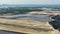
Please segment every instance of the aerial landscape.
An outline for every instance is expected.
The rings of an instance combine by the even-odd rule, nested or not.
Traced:
[[[47,3],[49,4],[46,4],[46,2],[42,0],[39,0],[37,1],[37,0],[35,0],[35,2],[33,2],[32,0],[30,0],[30,3],[29,3],[29,1],[27,0],[25,1],[23,0],[23,3],[22,0],[15,0],[15,1],[13,0],[13,1],[11,1],[9,0],[7,1],[7,0],[2,0],[0,1],[0,34],[60,34],[60,4],[59,4],[60,2],[58,0],[56,0],[55,2],[52,3],[53,0],[50,1],[50,0]],[[41,2],[42,1],[42,4],[40,4]],[[44,2],[45,2],[45,5]],[[49,2],[51,2],[49,3]],[[47,0],[46,0],[47,1]],[[28,1],[28,2],[27,1]],[[32,2],[31,1],[32,1]],[[57,2],[56,1],[57,1]],[[24,2],[25,2],[25,3]],[[39,2],[39,3],[38,3]],[[31,4],[30,4],[31,3]],[[50,4],[51,3],[51,4]]]

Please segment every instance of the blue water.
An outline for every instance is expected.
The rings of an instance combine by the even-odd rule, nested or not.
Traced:
[[[26,14],[18,14],[20,15],[16,15],[8,16],[0,16],[0,17],[9,18],[9,19],[12,18],[20,20],[30,20],[41,21],[48,21],[50,20],[46,17],[44,17],[49,15],[43,15],[31,14],[32,15]]]
[[[47,17],[43,18],[44,16],[48,16],[46,15],[29,15],[32,17],[27,16],[27,17],[16,18],[16,19],[21,20],[29,20],[40,21],[49,21],[49,19]]]
[[[26,17],[22,18],[16,18],[19,20],[30,20],[41,21],[48,21],[50,19],[44,18],[39,18],[29,17]]]
[[[4,31],[0,31],[0,34],[19,34],[17,33],[10,32]]]

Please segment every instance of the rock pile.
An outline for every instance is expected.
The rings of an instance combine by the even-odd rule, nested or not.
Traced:
[[[49,22],[54,28],[59,30],[60,32],[60,15],[57,15],[50,18],[54,19],[54,21]]]

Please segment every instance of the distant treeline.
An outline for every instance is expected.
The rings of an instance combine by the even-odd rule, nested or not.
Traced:
[[[60,11],[59,5],[56,9],[55,5],[53,8],[53,6],[51,7],[46,6],[46,8],[38,7],[8,7],[0,8],[0,15],[5,14],[23,14],[34,11],[44,11],[48,10],[49,12],[49,10],[54,11]],[[43,7],[44,7],[44,6],[43,5]]]
[[[24,14],[28,12],[35,11],[44,11],[41,9],[33,8],[29,8],[23,7],[25,8],[19,7],[10,7],[6,8],[0,8],[0,14],[9,14],[7,13],[16,14]]]

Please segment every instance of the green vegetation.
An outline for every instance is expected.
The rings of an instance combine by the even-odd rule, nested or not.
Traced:
[[[0,8],[1,13],[0,11],[0,13],[1,15],[6,14],[24,14],[28,12],[35,11],[43,11],[43,10],[35,8],[31,8],[23,7],[9,7],[7,8]]]

